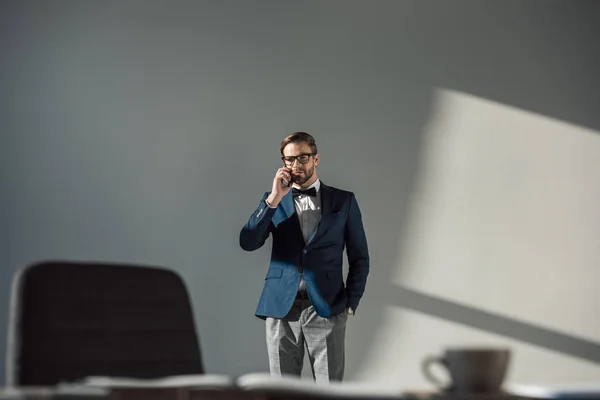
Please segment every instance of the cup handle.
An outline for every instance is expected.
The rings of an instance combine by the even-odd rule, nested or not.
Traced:
[[[422,371],[427,380],[428,380],[433,384],[440,389],[444,391],[449,390],[450,386],[446,383],[443,382],[434,375],[431,371],[431,366],[436,363],[441,365],[447,368],[445,361],[442,357],[437,356],[433,356],[429,355],[422,362]]]

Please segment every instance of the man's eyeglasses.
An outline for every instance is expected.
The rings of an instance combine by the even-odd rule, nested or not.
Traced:
[[[296,160],[301,164],[306,164],[311,159],[309,158],[315,154],[313,153],[304,153],[306,154],[301,154],[297,156],[285,156],[281,158],[286,166],[290,166],[293,165]]]

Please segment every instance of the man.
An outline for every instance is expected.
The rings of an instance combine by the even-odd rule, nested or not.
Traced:
[[[282,141],[280,149],[284,166],[276,171],[271,191],[264,194],[257,208],[240,232],[240,246],[248,252],[260,248],[271,233],[273,239],[270,265],[256,312],[257,317],[266,319],[266,333],[271,375],[291,374],[301,376],[305,345],[308,352],[314,378],[318,384],[342,380],[345,366],[344,349],[345,332],[348,315],[354,315],[364,291],[369,270],[369,253],[360,210],[353,193],[328,186],[318,180],[316,168],[321,161],[314,138],[306,132],[295,132]],[[344,286],[342,267],[344,246],[348,256],[349,272]]]

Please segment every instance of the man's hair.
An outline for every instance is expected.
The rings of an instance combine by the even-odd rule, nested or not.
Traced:
[[[296,132],[287,136],[281,143],[280,150],[282,156],[284,149],[289,143],[304,143],[310,146],[312,154],[318,154],[317,147],[314,137],[308,133],[304,132]]]

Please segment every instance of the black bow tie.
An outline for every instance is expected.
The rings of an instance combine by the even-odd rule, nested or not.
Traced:
[[[306,195],[314,197],[316,197],[317,193],[316,189],[313,186],[312,188],[304,190],[301,190],[296,188],[292,188],[292,194],[294,198],[297,197],[301,195]]]

